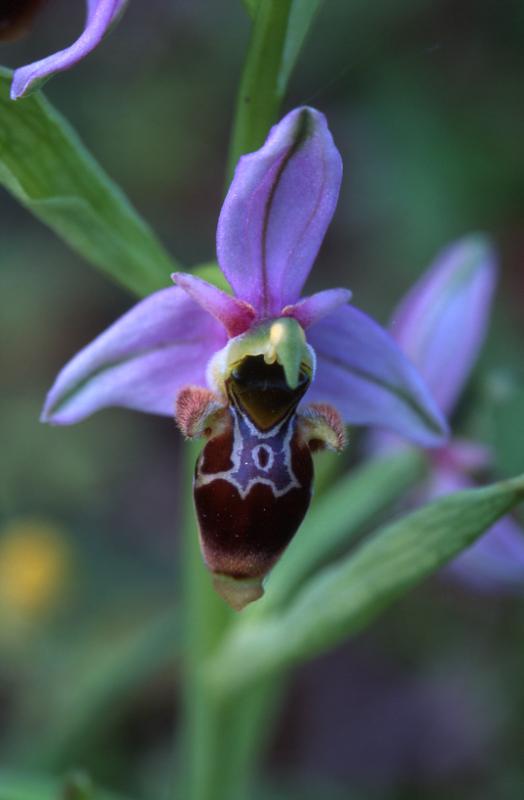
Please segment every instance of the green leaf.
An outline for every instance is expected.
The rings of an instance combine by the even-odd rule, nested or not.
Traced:
[[[11,72],[0,67],[0,183],[22,204],[92,264],[138,295],[143,295],[170,284],[169,274],[180,267],[171,260],[150,229],[134,209],[121,191],[91,156],[67,122],[38,92],[14,103],[9,97]]]
[[[243,0],[243,3],[248,13],[253,20],[255,18],[258,7],[260,0]]]
[[[288,609],[281,613],[259,618],[247,618],[238,622],[207,667],[206,675],[214,689],[220,693],[238,692],[264,677],[323,652],[366,626],[393,601],[440,567],[469,545],[499,518],[524,499],[524,475],[512,480],[500,482],[486,488],[463,491],[442,498],[382,529],[356,551],[354,555],[323,571],[308,582]]]
[[[419,450],[410,450],[402,454],[369,460],[360,467],[345,474],[334,486],[315,501],[298,533],[271,574],[267,584],[265,597],[249,610],[253,615],[264,614],[282,604],[293,595],[305,578],[352,540],[364,526],[374,520],[412,485],[424,470],[425,461]]]
[[[258,0],[254,21],[251,41],[239,91],[229,159],[229,176],[231,177],[239,157],[260,147],[265,139],[270,127],[276,120],[292,70],[322,0]],[[249,2],[249,9],[256,4]]]
[[[280,73],[278,78],[280,91],[284,93],[290,77],[308,33],[321,6],[323,0],[293,0],[290,11],[288,29],[283,52]]]
[[[324,0],[292,0],[289,17],[288,32],[282,56],[281,72],[278,77],[283,95],[289,78],[307,34]],[[254,20],[262,0],[243,0],[244,5],[250,17]]]
[[[192,474],[201,446],[198,441],[187,443],[185,450],[182,520],[180,526],[182,533],[182,567],[180,575],[183,593],[184,627],[184,647],[181,676],[184,719],[181,727],[183,762],[175,777],[178,786],[182,780],[181,797],[224,800],[230,796],[224,773],[224,766],[235,747],[236,726],[231,719],[231,710],[216,702],[202,681],[200,667],[220,642],[233,617],[233,612],[214,591],[209,573],[203,562],[200,550],[198,528],[192,501]]]

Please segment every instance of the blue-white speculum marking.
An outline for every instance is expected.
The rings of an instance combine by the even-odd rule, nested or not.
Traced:
[[[177,421],[186,435],[205,434],[207,442],[197,462],[194,483],[194,496],[199,524],[201,544],[206,564],[213,573],[216,588],[235,609],[263,595],[262,581],[296,532],[309,506],[313,475],[311,451],[325,445],[340,449],[343,443],[343,426],[333,408],[310,407],[298,414],[297,407],[308,388],[315,362],[297,324],[292,319],[265,324],[254,336],[238,337],[210,368],[215,371],[216,395],[188,387],[180,393],[177,405]]]

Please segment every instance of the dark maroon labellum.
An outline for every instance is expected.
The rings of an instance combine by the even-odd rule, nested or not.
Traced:
[[[44,4],[47,0],[0,0],[0,41],[11,41],[24,35],[30,28],[33,18],[37,12]]]
[[[249,356],[234,371],[226,383],[230,403],[228,424],[219,434],[210,438],[197,462],[195,474],[194,493],[203,553],[207,565],[212,572],[240,585],[256,587],[257,596],[262,595],[261,580],[274,564],[297,530],[309,506],[313,473],[312,459],[307,443],[303,442],[298,429],[295,410],[309,383],[308,377],[303,373],[297,389],[290,389],[286,382],[283,369],[278,364],[266,365],[263,358]],[[238,601],[238,608],[256,596],[250,596],[248,601]]]

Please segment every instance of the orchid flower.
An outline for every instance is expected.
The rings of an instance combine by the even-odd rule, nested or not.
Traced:
[[[490,243],[478,235],[464,238],[445,250],[399,305],[392,318],[391,332],[402,349],[423,375],[442,411],[447,416],[452,413],[474,365],[487,331],[496,278],[496,258]],[[447,567],[445,573],[456,577],[475,588],[486,591],[524,587],[524,535],[516,521],[508,516],[496,523],[488,532]],[[430,476],[418,499],[422,501],[473,486],[475,473],[486,470],[490,466],[491,456],[489,449],[478,443],[456,438],[427,453],[431,467]],[[388,434],[380,438],[380,447],[392,449],[403,445]]]
[[[17,100],[38,87],[57,72],[64,71],[75,65],[86,56],[99,44],[124,8],[127,0],[86,0],[86,19],[83,32],[73,44],[66,48],[42,59],[16,69],[14,73],[11,89],[11,99]],[[10,38],[24,29],[41,3],[37,0],[21,0],[21,2],[7,4],[7,8],[0,12],[0,38]]]
[[[73,424],[105,406],[120,406],[168,416],[174,415],[186,437],[204,436],[208,441],[197,464],[194,489],[204,559],[215,576],[216,587],[237,609],[262,594],[262,580],[297,530],[310,502],[313,467],[310,452],[325,446],[340,450],[344,441],[344,424],[383,425],[427,448],[441,445],[448,431],[443,417],[420,376],[386,331],[350,304],[348,289],[329,289],[307,297],[299,298],[336,206],[342,174],[341,159],[322,113],[307,107],[295,109],[273,128],[262,148],[241,158],[218,221],[217,250],[219,264],[234,293],[230,294],[192,274],[178,273],[172,276],[176,286],[158,291],[138,304],[78,354],[62,369],[46,400],[42,419],[53,424]]]

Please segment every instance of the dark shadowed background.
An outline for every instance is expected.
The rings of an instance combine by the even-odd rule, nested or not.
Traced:
[[[162,797],[178,719],[176,646],[170,668],[148,672],[101,701],[88,725],[75,735],[75,720],[87,711],[78,700],[84,686],[106,669],[136,621],[172,603],[174,634],[181,576],[177,571],[182,441],[172,421],[119,410],[107,410],[74,428],[55,429],[39,425],[38,415],[46,391],[62,364],[135,301],[92,269],[3,192],[0,197],[0,765],[58,772],[81,766],[111,788],[153,800]],[[339,207],[309,284],[311,289],[340,285],[352,288],[356,303],[384,323],[407,288],[447,242],[477,229],[491,234],[501,255],[500,283],[490,336],[456,422],[496,448],[497,476],[524,472],[524,137],[524,5],[518,1],[428,0],[326,0],[294,75],[286,109],[306,102],[325,112],[346,166]],[[364,635],[300,670],[290,684],[259,781],[260,798],[391,800],[519,800],[524,787],[524,603],[521,595],[486,596],[434,579],[391,609]],[[237,84],[249,35],[248,19],[239,0],[131,0],[128,12],[104,44],[76,69],[51,81],[46,95],[73,123],[92,152],[155,228],[169,249],[188,267],[214,258],[214,233],[222,197],[228,137]],[[1,47],[0,62],[13,67],[56,50],[74,38],[82,24],[82,2],[50,0],[25,40]]]

